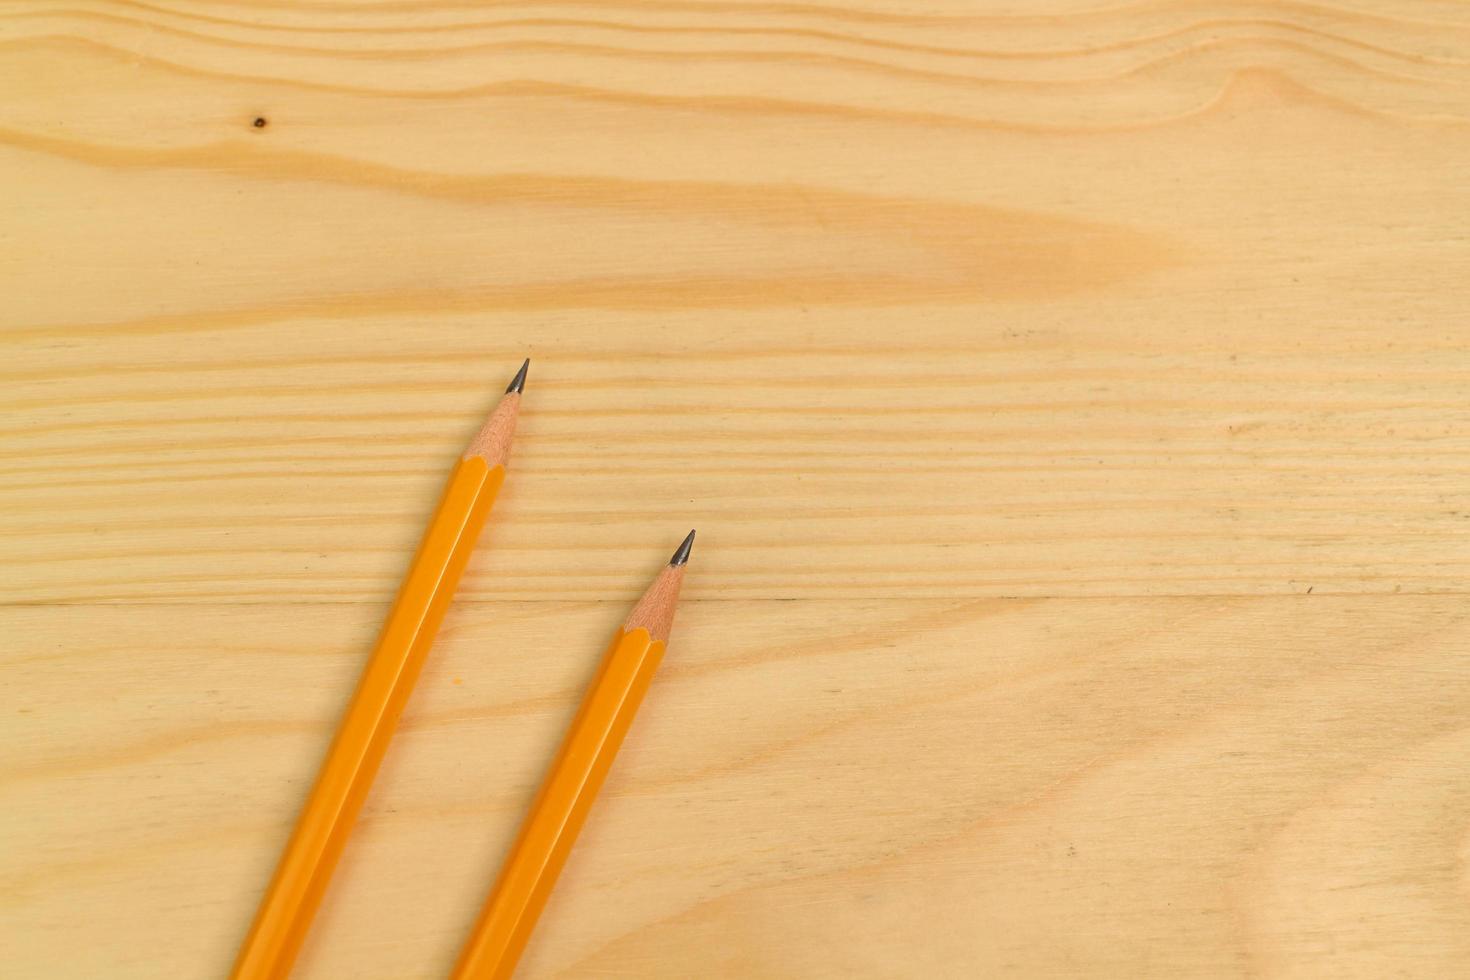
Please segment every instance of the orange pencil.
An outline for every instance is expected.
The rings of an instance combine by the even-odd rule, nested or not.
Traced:
[[[692,530],[617,632],[547,774],[452,975],[453,980],[502,980],[511,976],[664,653],[693,536]]]
[[[237,958],[232,976],[237,980],[274,980],[288,976],[315,914],[462,573],[502,483],[529,361],[524,363],[482,429],[452,471],[436,511],[423,538],[289,842]]]

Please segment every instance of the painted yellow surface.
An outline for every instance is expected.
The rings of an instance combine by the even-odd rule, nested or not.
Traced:
[[[669,654],[522,962],[522,977],[1465,977],[1470,958],[1470,7],[1447,0],[752,3],[645,0],[584,2],[4,0],[0,28],[0,960],[5,977],[224,976],[448,471],[523,355],[533,360],[509,478],[299,963],[298,977],[444,977],[611,631],[688,527],[700,532]]]
[[[492,467],[484,456],[468,452],[454,468],[348,705],[282,855],[231,972],[232,980],[283,980],[290,975],[391,742],[397,726],[505,476],[505,467],[498,462]]]

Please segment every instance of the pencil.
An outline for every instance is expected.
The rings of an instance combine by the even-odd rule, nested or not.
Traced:
[[[493,412],[452,471],[445,488],[298,821],[237,958],[232,976],[237,980],[286,978],[303,942],[462,573],[502,483],[529,361],[523,364]]]
[[[502,980],[511,976],[664,653],[694,535],[692,530],[616,633],[532,805],[452,975],[453,980]]]

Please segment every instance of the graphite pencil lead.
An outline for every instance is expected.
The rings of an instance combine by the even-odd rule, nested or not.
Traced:
[[[529,358],[526,358],[519,370],[506,389],[506,394],[523,392],[529,364]]]
[[[669,566],[681,566],[686,564],[689,558],[696,532],[692,529],[669,561]]]

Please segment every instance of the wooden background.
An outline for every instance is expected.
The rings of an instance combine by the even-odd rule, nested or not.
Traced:
[[[701,532],[670,657],[523,964],[529,977],[1467,977],[1470,961],[1470,8],[1461,2],[1146,0],[751,2],[715,0],[354,0],[0,0],[0,658],[0,972],[7,978],[213,977],[225,974],[449,465],[525,353],[534,361],[511,476],[300,964],[301,978],[436,978],[446,972],[607,634],[689,526]]]

